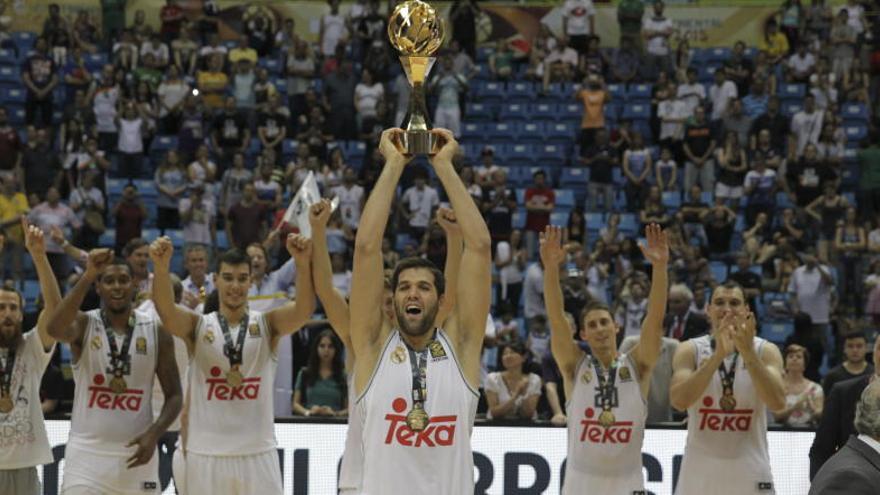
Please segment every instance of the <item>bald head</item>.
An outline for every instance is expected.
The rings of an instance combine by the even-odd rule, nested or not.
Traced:
[[[871,437],[876,440],[880,441],[880,380],[874,378],[864,390],[857,406],[854,424],[856,430],[860,433]]]

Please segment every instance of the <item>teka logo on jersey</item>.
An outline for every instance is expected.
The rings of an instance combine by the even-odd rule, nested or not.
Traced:
[[[718,408],[713,408],[714,404],[714,398],[707,396],[702,399],[704,407],[699,409],[700,419],[699,429],[704,430],[717,431],[744,432],[750,430],[753,411],[752,409],[735,409],[728,411]]]
[[[406,425],[406,417],[403,413],[407,408],[407,401],[402,398],[396,398],[392,403],[392,408],[398,414],[386,414],[385,419],[389,421],[389,426],[385,440],[385,444],[395,443],[410,447],[444,447],[453,445],[456,425],[457,416],[453,415],[445,416],[434,416],[430,418],[428,426],[423,431],[415,432]]]
[[[595,412],[593,407],[588,407],[584,413],[585,418],[580,421],[583,427],[580,437],[581,442],[599,443],[608,444],[626,444],[630,442],[633,428],[633,421],[625,421],[615,422],[607,427],[603,427],[596,418],[594,420]]]
[[[96,374],[93,379],[93,384],[88,387],[89,395],[88,408],[97,408],[107,410],[114,410],[136,412],[140,410],[144,394],[143,390],[127,389],[122,394],[114,394],[109,386],[104,386],[106,378],[103,374]]]
[[[256,400],[259,396],[261,377],[245,378],[240,386],[234,387],[228,384],[219,367],[213,366],[210,371],[212,378],[207,378],[208,389],[207,400],[233,401],[238,400]]]

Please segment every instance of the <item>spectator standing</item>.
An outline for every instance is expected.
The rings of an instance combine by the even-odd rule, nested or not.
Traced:
[[[681,224],[683,229],[684,239],[687,243],[699,246],[705,246],[708,242],[706,232],[703,224],[703,220],[710,207],[703,200],[701,186],[694,185],[687,189],[688,193],[681,206],[680,211],[676,214],[677,219]]]
[[[99,147],[103,151],[108,153],[114,150],[118,144],[116,120],[118,103],[121,95],[121,89],[115,80],[114,67],[108,64],[103,67],[100,78],[94,81],[87,97],[92,103],[92,110],[94,115]]]
[[[267,106],[260,112],[257,119],[257,134],[263,149],[270,149],[274,150],[276,156],[280,157],[283,153],[283,148],[282,144],[288,133],[288,123],[290,120],[290,114],[288,109],[280,105],[280,97],[276,92],[268,98]]]
[[[544,303],[543,285],[544,269],[540,260],[529,265],[525,272],[523,284],[523,293],[524,297],[523,314],[527,326],[532,319],[538,316],[542,316],[546,317],[546,309]]]
[[[374,79],[374,75],[369,70],[365,69],[362,73],[361,80],[355,87],[354,92],[354,105],[356,110],[357,122],[357,132],[361,133],[367,128],[371,128],[377,117],[379,106],[384,105],[384,88],[382,84]],[[437,127],[443,127],[439,123]]]
[[[311,85],[311,78],[315,75],[316,69],[314,57],[306,41],[299,40],[286,52],[285,63],[285,73],[287,77],[287,92],[291,117],[294,129],[296,129],[298,118],[306,112],[305,94]]]
[[[690,116],[687,112],[688,108],[687,104],[677,96],[677,92],[674,83],[670,83],[668,91],[666,93],[666,98],[658,103],[657,111],[657,115],[661,122],[660,127],[659,141],[662,146],[671,150],[675,158],[679,157],[682,153],[682,143],[684,136],[684,129],[686,121]]]
[[[646,49],[648,62],[655,74],[661,72],[672,73],[672,60],[670,54],[669,38],[675,33],[675,28],[671,20],[664,16],[664,11],[665,5],[662,0],[656,0],[653,4],[653,16],[646,16],[642,21],[642,35],[647,41]]]
[[[725,142],[723,147],[716,150],[716,158],[719,168],[718,181],[715,188],[715,198],[723,200],[734,210],[739,207],[739,201],[743,194],[743,185],[748,166],[747,156],[745,150],[741,145],[736,132],[728,131],[725,136]]]
[[[45,232],[49,232],[54,228],[59,228],[67,233],[66,237],[70,237],[70,233],[80,228],[82,224],[72,209],[66,204],[62,202],[58,189],[51,186],[47,191],[45,201],[34,207],[28,215],[29,222],[36,225]],[[63,247],[50,238],[45,240],[47,254],[54,275],[58,281],[65,280],[71,269],[68,258],[64,252]]]
[[[495,80],[504,81],[508,81],[514,74],[514,56],[506,39],[499,39],[496,44],[495,50],[490,56],[488,61],[490,73]]]
[[[339,13],[340,0],[329,0],[330,12],[322,16],[320,20],[319,35],[318,44],[324,57],[329,57],[333,56],[338,45],[346,40],[349,35],[346,25],[346,18]]]
[[[86,65],[86,61],[80,48],[75,48],[69,60],[64,63],[62,68],[63,80],[65,92],[64,103],[71,103],[74,101],[76,92],[79,91],[87,92],[92,81],[92,77]]]
[[[635,336],[639,336],[641,332],[642,323],[647,313],[648,303],[647,292],[642,282],[632,279],[628,288],[628,293],[625,292],[619,297],[617,307],[615,311],[615,318],[616,324],[624,331],[624,337]]]
[[[590,36],[596,34],[595,25],[596,8],[591,0],[566,0],[562,6],[563,14],[563,31],[568,38],[570,46],[581,54],[586,52],[588,40]]]
[[[508,185],[506,172],[502,169],[498,169],[491,173],[492,182],[484,188],[482,209],[494,245],[503,240],[509,240],[513,229],[512,218],[517,206],[517,201],[515,193]]]
[[[356,183],[356,172],[351,168],[346,167],[343,173],[342,179],[342,183],[331,190],[331,195],[339,199],[339,209],[342,220],[346,226],[353,231],[357,231],[366,197],[365,191],[363,187]]]
[[[538,375],[526,371],[524,367],[529,353],[522,342],[514,342],[501,347],[501,359],[503,371],[489,373],[486,380],[485,390],[488,406],[487,419],[514,419],[533,420],[537,419],[536,407],[541,394],[541,379]]]
[[[22,230],[21,219],[27,215],[30,210],[26,196],[18,187],[18,183],[15,177],[0,177],[0,226],[4,240],[2,248],[2,268],[0,268],[0,276],[4,280],[11,278],[18,281],[23,280],[22,271],[22,256],[24,252],[24,231]]]
[[[602,198],[602,211],[611,211],[614,204],[614,195],[613,172],[614,168],[620,165],[620,159],[617,150],[609,144],[607,129],[601,128],[596,131],[594,144],[586,148],[581,148],[581,156],[580,161],[590,169],[590,180],[587,185],[587,211],[598,211],[598,198]]]
[[[710,120],[713,124],[719,122],[726,114],[731,101],[738,97],[738,91],[735,83],[729,79],[726,71],[718,69],[713,73],[714,83],[709,89],[709,98],[712,110]]]
[[[173,64],[178,68],[181,75],[191,78],[195,75],[198,64],[198,57],[200,46],[194,39],[197,35],[193,29],[189,27],[180,32],[180,36],[170,42],[172,55]]]
[[[49,130],[45,129],[38,129],[31,139],[29,139],[24,150],[21,163],[23,172],[24,190],[27,196],[35,195],[42,200],[46,198],[47,192],[51,187],[60,188],[64,175],[58,155],[50,144]]]
[[[23,144],[16,129],[9,125],[8,116],[8,110],[4,107],[0,107],[0,178],[16,178],[20,180],[23,172],[21,168]]]
[[[44,128],[52,125],[53,103],[53,91],[59,82],[56,63],[48,54],[47,40],[41,36],[36,39],[34,46],[34,52],[27,57],[22,67],[22,81],[27,91],[25,103],[26,123],[30,126],[38,123],[37,112],[40,117],[39,122]]]
[[[123,248],[133,239],[137,239],[141,237],[142,227],[147,218],[148,213],[139,195],[136,187],[132,184],[129,184],[124,187],[121,199],[117,202],[113,208],[113,215],[115,219],[116,230],[115,245],[115,250],[117,254],[122,253]]]
[[[306,416],[345,416],[348,410],[347,397],[347,381],[344,363],[344,351],[341,343],[331,329],[320,332],[312,341],[308,358],[307,365],[301,368],[297,374],[294,388],[292,412],[297,415]]]
[[[830,394],[835,384],[856,378],[872,375],[875,370],[873,365],[866,360],[866,356],[868,349],[868,342],[865,333],[861,332],[855,332],[843,336],[843,353],[844,361],[828,371],[823,380],[822,387],[826,395]]]
[[[852,308],[861,308],[862,290],[861,284],[863,268],[863,260],[867,251],[867,242],[865,229],[858,223],[856,207],[848,206],[844,214],[843,222],[838,224],[834,241],[834,251],[839,257],[840,291],[842,302],[846,303]]]
[[[525,192],[526,223],[525,228],[526,245],[529,258],[533,259],[537,254],[539,236],[550,222],[550,215],[555,207],[555,191],[546,184],[546,173],[540,169],[533,173],[533,183]]]
[[[626,181],[624,187],[628,211],[640,211],[644,205],[644,201],[648,191],[648,178],[653,168],[650,150],[644,144],[641,134],[637,132],[633,136],[631,148],[624,152],[622,162],[622,170]]]
[[[791,141],[789,144],[789,150],[794,150],[794,157],[801,157],[809,143],[814,145],[818,143],[823,124],[824,113],[816,108],[816,101],[815,97],[812,93],[808,93],[804,98],[804,107],[792,117],[791,124]]]
[[[597,74],[590,74],[585,78],[583,89],[578,90],[575,96],[583,104],[584,112],[581,120],[580,141],[581,150],[592,146],[595,142],[595,135],[598,130],[605,127],[605,118],[604,114],[605,104],[610,101],[611,97],[601,76]]]
[[[759,153],[755,153],[752,158],[752,169],[746,174],[743,186],[743,191],[747,199],[745,214],[746,223],[751,225],[759,213],[763,212],[771,218],[773,217],[776,204],[776,193],[778,184],[776,171],[767,167],[765,157]]]
[[[357,124],[355,118],[356,113],[355,100],[355,89],[357,82],[352,73],[352,62],[346,58],[337,69],[325,77],[323,86],[325,106],[329,109],[329,115],[333,115],[328,128],[330,132],[336,139],[347,140],[354,140],[357,134]]]
[[[678,165],[673,158],[671,150],[667,147],[662,147],[660,153],[660,158],[655,165],[655,169],[656,183],[661,192],[672,192],[680,197],[677,178],[678,174]]]
[[[399,206],[401,215],[407,222],[407,229],[413,239],[422,239],[429,224],[432,217],[433,210],[439,205],[439,196],[436,189],[427,185],[427,182],[424,171],[414,179],[414,185],[405,190],[400,199]]]
[[[765,113],[767,109],[769,98],[766,92],[766,84],[763,80],[754,78],[748,91],[742,91],[746,95],[741,99],[742,111],[749,120],[750,126],[753,121]],[[753,125],[747,131],[749,136],[752,134]]]
[[[780,153],[785,149],[787,142],[786,138],[790,131],[790,126],[789,119],[780,113],[780,99],[776,96],[769,96],[767,103],[767,111],[755,119],[752,123],[750,133],[751,147],[755,148],[761,131],[768,131],[769,142],[773,149]]]
[[[188,275],[181,283],[183,291],[182,298],[182,303],[191,309],[196,309],[199,305],[204,303],[208,295],[215,291],[215,277],[213,273],[208,273],[208,268],[209,252],[205,246],[194,245],[187,248],[184,253],[184,267]]]
[[[689,118],[693,116],[697,107],[704,106],[706,98],[706,90],[704,85],[698,81],[698,77],[697,70],[691,66],[686,69],[686,80],[679,83],[677,89],[677,97],[684,102],[687,108],[686,113]]]
[[[578,55],[576,51],[568,46],[568,40],[564,37],[557,41],[555,46],[544,59],[543,64],[543,91],[547,94],[551,82],[563,83],[572,81],[578,64]]]
[[[253,183],[249,183],[244,185],[240,200],[230,207],[226,214],[225,229],[230,246],[245,250],[250,244],[258,243],[265,237],[267,229],[266,218],[267,209],[258,202],[257,191]]]
[[[664,321],[665,335],[677,341],[683,341],[703,335],[709,331],[709,323],[705,316],[692,310],[692,305],[694,298],[693,292],[684,284],[674,284],[669,288],[668,303],[668,311]]]
[[[131,180],[141,178],[144,153],[144,135],[147,131],[146,120],[140,106],[136,105],[134,101],[126,101],[123,105],[121,114],[116,117],[116,124],[118,131],[117,154],[116,158],[118,162],[117,166],[124,178]]]
[[[222,110],[224,106],[226,92],[230,82],[229,78],[223,70],[224,56],[225,52],[212,54],[208,60],[207,70],[198,71],[196,77],[196,85],[205,107],[209,112],[218,112]]]
[[[245,115],[248,122],[252,121],[257,102],[256,101],[256,93],[254,87],[257,79],[254,66],[248,58],[241,57],[234,65],[234,71],[230,81],[231,93],[235,100],[237,109]]]
[[[790,304],[794,313],[801,311],[809,315],[814,326],[814,331],[822,337],[823,344],[827,353],[832,349],[830,317],[835,282],[828,266],[818,262],[814,249],[810,248],[801,256],[802,265],[795,269],[791,276],[787,291],[790,296]]]
[[[179,202],[187,191],[187,174],[180,161],[176,151],[170,150],[166,155],[164,160],[156,170],[154,176],[154,180],[158,190],[157,207],[157,226],[164,234],[167,229],[180,229],[180,220],[178,210]]]
[[[736,219],[736,213],[725,204],[724,198],[716,196],[714,206],[707,210],[704,214],[703,221],[708,243],[708,250],[710,254],[719,257],[726,256],[729,252]]]
[[[759,51],[766,52],[769,59],[768,61],[772,67],[779,64],[785,56],[789,54],[790,45],[787,37],[779,29],[779,24],[775,19],[771,18],[766,23],[764,29],[764,34],[758,45]]]
[[[188,245],[193,244],[199,244],[209,246],[216,246],[216,207],[214,199],[210,195],[206,194],[204,185],[199,183],[189,186],[189,195],[180,199],[178,207],[182,225],[184,242]]]
[[[508,308],[512,313],[516,313],[523,290],[524,271],[528,260],[527,251],[522,241],[522,232],[518,230],[512,230],[509,241],[505,240],[498,242],[495,249],[494,263],[498,274],[496,289],[496,308]]]
[[[644,3],[640,0],[623,0],[617,4],[617,17],[620,33],[620,45],[623,46],[625,41],[630,43],[632,47],[638,51],[642,51],[642,34],[644,11]]]
[[[682,149],[686,159],[685,164],[683,182],[684,189],[688,191],[698,182],[702,190],[709,191],[713,190],[715,179],[715,165],[713,157],[716,149],[716,145],[711,126],[706,120],[705,109],[699,105],[694,111],[694,115],[692,119],[686,122]]]
[[[835,17],[830,32],[830,38],[832,62],[832,71],[838,80],[843,80],[845,76],[849,73],[855,56],[858,38],[858,33],[849,22],[849,15],[847,9],[841,9]]]
[[[69,207],[75,212],[81,226],[77,232],[76,245],[84,250],[89,250],[98,246],[98,238],[106,229],[104,221],[104,216],[106,208],[105,199],[102,191],[96,186],[98,174],[97,172],[89,172],[83,176],[81,183],[70,192]]]
[[[437,103],[434,116],[434,126],[449,129],[458,138],[461,134],[461,97],[467,91],[468,85],[464,75],[455,71],[453,60],[449,55],[442,59],[442,70],[432,82],[428,89],[437,93]]]
[[[251,141],[251,133],[245,116],[237,109],[235,97],[227,97],[224,111],[216,116],[213,120],[211,138],[213,148],[221,155],[218,163],[221,174],[232,164],[235,155],[239,153],[246,153]]]
[[[224,172],[222,177],[220,191],[219,209],[222,214],[226,214],[231,207],[240,200],[244,189],[245,185],[251,183],[254,179],[253,173],[245,167],[244,153],[238,152],[233,155],[232,167]]]
[[[823,411],[824,397],[823,389],[819,385],[803,376],[810,358],[809,352],[805,347],[795,344],[785,347],[785,373],[783,377],[786,399],[786,407],[781,411],[774,413],[776,420],[790,427],[799,428],[815,428],[818,424]]]
[[[158,114],[163,134],[177,134],[179,130],[183,104],[187,95],[191,94],[192,89],[188,83],[180,77],[180,69],[175,65],[170,65],[167,71],[165,79],[160,83],[157,90],[158,102]]]
[[[731,100],[727,114],[722,118],[721,135],[723,136],[732,131],[737,134],[738,143],[744,148],[748,145],[749,134],[751,127],[751,119],[748,115],[744,113],[744,108],[741,99],[736,98]]]

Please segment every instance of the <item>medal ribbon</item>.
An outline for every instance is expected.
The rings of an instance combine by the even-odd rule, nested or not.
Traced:
[[[596,373],[599,385],[598,390],[595,396],[595,406],[607,411],[619,406],[618,391],[615,385],[617,374],[617,370],[619,363],[618,359],[614,359],[604,374],[603,369],[597,358],[591,355],[590,358]]]
[[[243,347],[249,321],[249,316],[246,312],[240,324],[236,342],[234,344],[230,333],[228,321],[218,311],[218,319],[225,342],[223,350],[224,355],[228,358],[231,367],[237,365],[241,365],[243,358]]]
[[[9,347],[5,362],[0,368],[0,396],[10,397],[12,375],[16,358],[17,342]]]
[[[427,383],[426,378],[428,345],[422,351],[415,351],[404,341],[408,351],[412,374],[412,393],[413,407],[424,404],[427,399]],[[433,337],[429,344],[434,341]]]
[[[113,331],[105,312],[101,311],[101,317],[110,350],[109,355],[110,363],[105,372],[118,376],[129,375],[131,372],[131,361],[130,350],[131,342],[135,325],[135,318],[133,313],[128,317],[126,334],[122,344],[121,349],[117,348],[117,342]]]
[[[733,361],[729,369],[728,369],[723,360],[718,370],[722,385],[723,393],[725,395],[733,395],[733,386],[735,378],[737,361],[738,361],[738,351],[734,351]],[[714,352],[716,344],[715,340],[711,339],[711,347]]]

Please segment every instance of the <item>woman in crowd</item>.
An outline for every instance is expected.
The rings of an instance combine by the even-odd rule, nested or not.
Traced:
[[[841,278],[839,282],[840,293],[842,301],[848,303],[854,308],[860,307],[861,297],[859,285],[862,269],[862,259],[867,247],[866,233],[864,227],[857,222],[857,211],[852,205],[845,210],[844,218],[837,227],[834,242],[834,251],[838,256]]]
[[[786,405],[785,409],[775,414],[776,420],[790,427],[803,428],[813,428],[817,426],[823,410],[824,397],[822,388],[819,384],[808,379],[803,375],[810,357],[806,348],[797,344],[792,344],[785,349],[785,366],[784,385],[786,397]]]
[[[539,376],[524,369],[528,352],[523,342],[517,341],[504,346],[501,351],[501,359],[503,371],[490,373],[487,377],[485,387],[485,392],[488,404],[487,419],[516,419],[533,420],[537,418],[537,404],[541,394],[542,381]]]
[[[526,245],[522,242],[522,232],[516,228],[511,232],[510,241],[501,241],[496,245],[495,264],[498,273],[496,289],[496,306],[505,303],[514,308],[518,308],[523,288],[523,283],[527,259]]]
[[[165,158],[155,172],[154,179],[159,194],[157,200],[158,213],[157,222],[157,227],[163,231],[180,228],[180,221],[178,208],[180,199],[184,196],[187,189],[187,175],[176,151],[172,150],[167,153]]]
[[[304,416],[347,416],[347,388],[342,345],[332,330],[327,329],[321,332],[313,342],[310,351],[307,366],[301,369],[297,375],[294,391],[292,409],[294,414]]]

